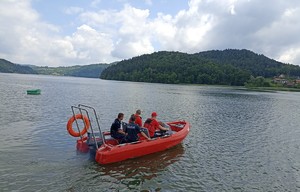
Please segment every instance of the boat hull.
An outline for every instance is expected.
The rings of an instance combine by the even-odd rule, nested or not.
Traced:
[[[32,90],[27,90],[27,94],[30,95],[40,95],[41,94],[41,90],[39,89],[36,89]]]
[[[100,164],[107,164],[122,161],[128,159],[134,158],[165,150],[172,147],[177,145],[182,142],[184,138],[188,135],[190,127],[189,123],[184,121],[178,121],[172,122],[166,123],[171,127],[174,132],[172,135],[160,137],[150,140],[143,140],[133,143],[128,143],[119,145],[115,145],[105,144],[101,145],[96,152],[95,156],[95,160]],[[172,125],[182,125],[182,128],[178,128]]]

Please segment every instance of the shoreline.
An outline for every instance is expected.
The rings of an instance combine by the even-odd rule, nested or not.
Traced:
[[[300,92],[300,89],[299,88],[295,88],[281,87],[253,87],[249,88],[245,87],[244,86],[245,90],[254,91],[263,91],[270,92],[281,91],[296,92]]]

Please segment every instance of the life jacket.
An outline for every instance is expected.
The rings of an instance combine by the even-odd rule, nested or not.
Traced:
[[[134,114],[135,118],[136,118],[135,123],[141,127],[142,125],[142,120],[141,116],[137,115],[139,114]]]
[[[153,119],[149,118],[145,121],[145,122],[143,127],[147,128],[149,132],[150,137],[153,137],[155,132],[155,126],[153,125],[152,124]]]

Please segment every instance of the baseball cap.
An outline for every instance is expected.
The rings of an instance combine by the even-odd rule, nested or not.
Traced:
[[[157,113],[156,112],[152,112],[151,116],[157,116]]]

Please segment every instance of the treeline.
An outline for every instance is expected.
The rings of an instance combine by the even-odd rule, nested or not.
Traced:
[[[108,65],[109,64],[92,64],[90,65],[80,66],[62,67],[42,67],[32,66],[32,67],[37,73],[38,74],[48,75],[67,76],[83,77],[92,78],[99,78],[101,73]]]
[[[262,55],[259,55],[248,50],[242,50],[229,49],[222,51],[209,51],[193,54],[189,54],[178,52],[167,52],[165,51],[148,54],[122,61],[105,69],[99,78],[113,80],[130,81],[177,84],[179,83],[196,84],[208,84],[231,85],[242,85],[249,80],[251,76],[257,76],[272,77],[280,74],[284,74],[296,76],[300,76],[300,67],[298,66],[284,64],[268,58]]]
[[[93,64],[81,66],[77,65],[78,66],[62,67],[42,67],[31,65],[23,65],[15,64],[9,61],[2,59],[0,59],[0,72],[5,73],[11,73],[32,74],[41,74],[45,75],[66,76],[84,77],[93,78],[99,78],[103,70],[109,66],[109,64]]]
[[[30,74],[36,74],[38,73],[31,68],[32,67],[11,63],[11,62],[4,59],[0,59],[0,72],[5,73],[13,73]]]
[[[99,78],[111,80],[146,82],[158,83],[183,84],[207,84],[230,85],[243,85],[252,78],[260,76],[266,78],[271,78],[283,74],[290,77],[300,77],[300,67],[295,65],[285,64],[248,50],[227,49],[222,51],[214,50],[190,54],[178,52],[169,52],[165,51],[157,52],[136,57],[116,63],[110,64],[94,64],[82,66],[60,67],[49,67],[27,66],[15,64],[0,58],[0,72],[9,73],[42,74],[47,75],[70,76],[82,77]]]
[[[243,49],[244,50],[228,49],[223,51],[210,51],[202,52],[195,54],[202,58],[210,59],[211,61],[220,65],[229,64],[240,69],[245,70],[250,72],[253,77],[262,76],[268,78],[276,76],[281,74],[285,74],[288,76],[300,76],[300,67],[297,65],[285,64],[269,58],[261,54],[257,54],[251,51]]]

